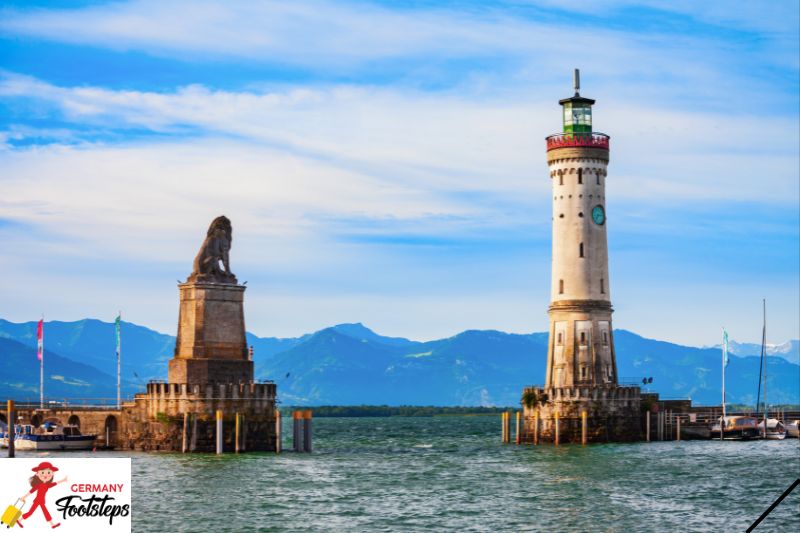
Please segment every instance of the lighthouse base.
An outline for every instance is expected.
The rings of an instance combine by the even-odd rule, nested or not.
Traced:
[[[552,388],[548,389],[534,388],[539,403],[531,407],[525,406],[523,411],[524,423],[522,440],[526,442],[560,443],[583,443],[632,442],[642,440],[640,387],[601,386],[593,387]]]

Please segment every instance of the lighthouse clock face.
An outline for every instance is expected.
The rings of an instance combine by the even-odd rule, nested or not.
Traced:
[[[605,221],[605,213],[603,207],[600,205],[598,205],[593,208],[592,213],[592,218],[594,222],[598,225],[603,225]]]

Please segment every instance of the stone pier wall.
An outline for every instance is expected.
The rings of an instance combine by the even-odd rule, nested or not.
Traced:
[[[587,441],[591,443],[612,442],[631,442],[643,440],[644,436],[641,425],[641,399],[639,387],[610,387],[574,387],[543,389],[536,389],[537,395],[543,401],[533,408],[523,407],[524,427],[524,441],[532,440],[538,413],[538,437],[540,442],[555,442],[555,422],[557,414],[559,421],[559,443],[580,443],[582,438],[582,412],[587,412]]]
[[[133,402],[123,404],[121,409],[90,408],[86,407],[44,409],[22,408],[16,412],[23,418],[19,422],[36,426],[48,421],[60,424],[74,424],[79,426],[83,434],[97,434],[97,448],[110,447],[121,450],[164,451],[182,451],[184,413],[190,413],[194,418],[187,429],[189,440],[194,442],[194,452],[212,452],[216,451],[216,410],[223,410],[223,429],[224,451],[235,451],[235,417],[237,413],[244,416],[240,427],[246,451],[274,451],[276,446],[275,412],[276,402],[276,388],[274,383],[221,384],[204,386],[168,383],[149,383],[146,393],[137,394]],[[190,437],[196,429],[196,437]]]

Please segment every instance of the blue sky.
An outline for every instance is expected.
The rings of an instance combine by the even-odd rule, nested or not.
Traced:
[[[561,129],[558,99],[571,95],[571,69],[582,68],[582,94],[596,99],[594,128],[612,136],[607,202],[614,325],[656,338],[697,345],[717,343],[723,324],[738,341],[760,340],[760,298],[767,298],[771,342],[800,337],[800,135],[798,2],[774,2],[768,10],[754,2],[568,2],[559,0],[504,2],[182,2],[3,1],[0,22],[0,316],[11,320],[112,318],[120,308],[128,320],[173,333],[177,316],[177,279],[185,279],[209,221],[223,212],[234,221],[232,269],[247,284],[247,328],[260,335],[293,336],[337,323],[360,321],[385,334],[430,340],[473,328],[525,332],[546,330],[550,282],[550,193],[543,138]]]

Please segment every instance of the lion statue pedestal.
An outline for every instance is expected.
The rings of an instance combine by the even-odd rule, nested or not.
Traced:
[[[253,382],[254,373],[246,342],[243,303],[245,287],[238,284],[235,276],[230,271],[228,255],[232,240],[232,228],[229,220],[223,216],[214,220],[208,230],[207,236],[194,261],[194,270],[185,283],[180,284],[180,310],[177,339],[174,357],[169,363],[169,382],[193,384]]]

